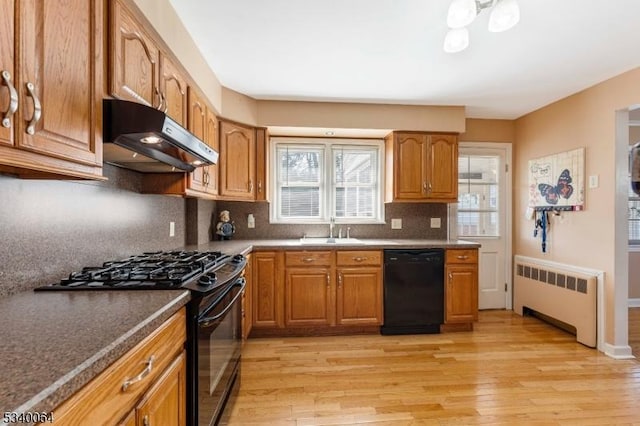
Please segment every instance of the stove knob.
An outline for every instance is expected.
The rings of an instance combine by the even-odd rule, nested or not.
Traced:
[[[217,279],[217,274],[215,272],[211,272],[206,275],[208,276],[211,283],[215,282]]]
[[[235,255],[233,258],[233,262],[236,263],[242,263],[240,262],[244,261],[244,256],[242,255]]]
[[[205,286],[210,284],[210,282],[207,276],[203,276],[199,278],[197,284]]]

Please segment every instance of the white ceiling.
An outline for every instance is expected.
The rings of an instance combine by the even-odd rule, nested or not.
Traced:
[[[223,86],[258,99],[357,102],[432,105],[465,105],[468,117],[514,119],[573,93],[640,65],[640,0],[518,0],[522,18],[517,26],[503,34],[487,32],[489,11],[485,10],[470,26],[470,47],[459,54],[443,53],[442,46],[447,29],[445,20],[450,0],[170,0]]]

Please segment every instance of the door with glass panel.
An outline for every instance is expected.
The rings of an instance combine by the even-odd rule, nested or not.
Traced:
[[[473,144],[461,142],[459,148],[458,171],[458,204],[452,208],[450,233],[460,239],[481,243],[479,251],[479,309],[502,309],[511,307],[511,282],[510,224],[510,185],[508,169],[511,155],[511,147],[507,144]]]

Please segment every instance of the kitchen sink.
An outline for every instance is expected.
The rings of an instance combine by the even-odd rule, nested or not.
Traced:
[[[314,237],[312,238],[304,237],[300,239],[300,243],[304,245],[360,245],[365,244],[364,242],[355,238],[337,238],[319,237],[321,238]]]

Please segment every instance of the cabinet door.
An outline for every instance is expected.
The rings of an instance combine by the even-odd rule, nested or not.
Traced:
[[[18,92],[20,104],[15,124],[19,136],[16,140],[16,146],[29,151],[87,165],[102,165],[102,142],[101,138],[103,67],[102,33],[104,1],[86,0],[75,0],[61,5],[57,2],[34,0],[22,0],[20,4],[19,64],[18,69],[20,74]]]
[[[0,35],[0,144],[10,145],[14,144],[15,111],[17,111],[18,103],[18,97],[15,80],[16,74],[14,49],[15,43],[15,0],[3,0],[0,4]]]
[[[161,107],[167,114],[171,118],[185,128],[188,121],[188,109],[187,86],[186,80],[171,60],[165,55],[161,56],[160,88],[162,99]]]
[[[110,68],[110,81],[111,94],[117,98],[139,102],[152,106],[159,106],[160,102],[159,75],[159,51],[152,39],[142,30],[142,26],[131,14],[123,4],[122,0],[112,0],[112,5],[110,33]]]
[[[458,166],[457,137],[453,135],[430,135],[429,139],[427,156],[428,160],[427,172],[428,192],[429,199],[437,199],[446,200],[454,202],[457,200],[458,176]]]
[[[338,276],[337,295],[337,324],[342,325],[378,325],[382,324],[383,311],[382,306],[382,269],[379,267],[355,267],[353,268],[340,268],[337,272]]]
[[[425,159],[427,140],[427,136],[420,134],[406,134],[398,133],[396,137],[394,149],[394,191],[396,199],[413,200],[425,198],[427,188],[425,168]]]
[[[256,201],[267,201],[267,181],[268,149],[268,134],[266,128],[256,128],[256,193],[255,191]]]
[[[137,424],[140,426],[153,425],[182,426],[186,425],[186,356],[182,352],[145,395],[136,410]]]
[[[224,121],[220,122],[220,160],[219,164],[220,178],[220,185],[219,190],[221,197],[231,200],[255,200],[255,186],[255,133],[253,129],[248,128]]]
[[[333,308],[331,269],[326,267],[318,267],[296,268],[287,267],[285,285],[285,323],[286,327],[297,326],[330,326],[334,324],[333,317]]]
[[[252,254],[253,258],[253,298],[252,303],[253,315],[253,327],[257,328],[262,327],[284,327],[283,288],[283,252],[256,252]]]
[[[207,107],[206,128],[206,143],[217,152],[219,153],[220,149],[219,142],[219,137],[218,120],[211,107]],[[218,187],[219,176],[218,178],[219,168],[217,164],[206,167],[206,192],[212,195],[218,195],[219,191]]]
[[[477,267],[473,266],[459,265],[447,265],[445,269],[446,278],[445,295],[446,306],[445,313],[445,323],[474,322],[478,317],[478,290]]]
[[[190,86],[188,92],[189,98],[188,130],[201,140],[205,141],[206,123],[207,114],[206,105],[201,96],[191,87]],[[188,189],[205,192],[206,180],[206,167],[197,167],[194,171],[189,173]]]

